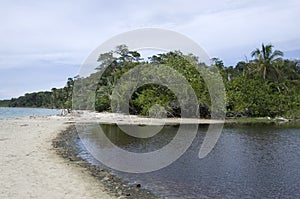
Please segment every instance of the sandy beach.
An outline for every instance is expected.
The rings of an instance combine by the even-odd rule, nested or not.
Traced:
[[[117,198],[113,194],[105,191],[105,185],[94,177],[84,168],[72,163],[58,155],[52,145],[52,141],[57,137],[59,133],[65,130],[72,125],[76,121],[80,123],[90,122],[111,123],[138,124],[157,125],[162,124],[161,119],[147,118],[143,118],[135,116],[129,116],[120,114],[84,112],[74,112],[72,116],[56,116],[34,117],[27,117],[15,119],[0,119],[0,156],[1,160],[0,167],[0,198],[81,198]],[[162,123],[172,125],[180,123],[213,123],[218,122],[211,120],[191,119],[183,120],[176,119],[168,119]]]
[[[84,111],[80,110],[82,111],[77,111],[73,113],[77,116],[74,118],[77,123],[87,123],[94,122],[104,124],[110,124],[115,123],[119,125],[169,125],[190,124],[222,124],[226,121],[219,119],[221,120],[213,119],[191,118],[153,118],[145,117],[134,115],[127,115],[118,113],[100,112]]]
[[[49,116],[47,117],[38,117],[36,118],[30,117],[18,119],[6,119],[0,120],[0,156],[1,160],[0,165],[0,198],[81,198],[115,198],[104,191],[104,185],[91,176],[81,167],[70,164],[68,161],[58,156],[51,145],[52,141],[57,135],[61,131],[65,129],[69,126],[68,122],[74,118],[69,117]]]

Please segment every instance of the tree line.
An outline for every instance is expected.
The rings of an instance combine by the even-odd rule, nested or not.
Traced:
[[[51,91],[43,91],[39,92],[27,93],[23,96],[17,97],[19,98],[13,98],[9,100],[0,100],[0,107],[26,107],[43,108],[62,109],[66,109],[70,111],[72,107],[72,92],[74,83],[74,79],[72,78],[68,78],[67,82],[65,87],[61,88],[52,88]]]
[[[0,101],[0,106],[21,107],[37,107],[60,108],[70,109],[72,106],[72,92],[75,81],[78,89],[90,90],[94,95],[76,99],[74,106],[77,109],[90,109],[84,100],[93,98],[93,106],[96,111],[112,111],[111,103],[113,95],[113,91],[118,83],[125,74],[132,69],[140,65],[150,69],[141,72],[140,77],[146,76],[153,72],[157,65],[163,65],[175,70],[185,78],[193,89],[197,97],[201,117],[209,118],[212,111],[211,97],[207,86],[203,77],[196,68],[195,65],[207,70],[208,78],[214,78],[213,73],[208,66],[198,60],[193,54],[185,55],[179,51],[175,51],[154,55],[145,60],[141,56],[139,52],[129,50],[126,45],[119,45],[115,50],[99,55],[98,59],[99,65],[96,69],[96,72],[87,77],[83,77],[69,78],[65,87],[58,89],[54,88],[50,91],[25,94],[25,96],[4,101]],[[300,62],[297,60],[284,59],[281,51],[277,50],[270,44],[266,45],[262,44],[261,47],[251,52],[251,60],[241,61],[234,66],[225,66],[222,60],[215,58],[212,59],[212,64],[217,68],[223,79],[226,91],[226,113],[228,117],[263,117],[267,116],[271,117],[282,116],[290,118],[300,118]],[[168,117],[179,117],[181,114],[181,108],[176,95],[166,86],[151,83],[144,85],[135,90],[129,98],[129,111],[131,114],[144,115],[151,115],[152,108],[161,109],[154,112],[164,111]],[[173,78],[170,73],[161,74],[162,78]],[[125,89],[130,87],[129,83],[128,85],[122,85]],[[186,92],[183,88],[181,92]],[[114,109],[118,111],[122,112],[122,110]]]

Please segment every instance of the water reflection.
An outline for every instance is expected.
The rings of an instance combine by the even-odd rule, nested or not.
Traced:
[[[299,198],[300,196],[300,128],[299,126],[284,126],[267,125],[263,126],[248,126],[226,127],[213,151],[205,158],[200,160],[198,157],[199,148],[204,138],[207,126],[200,126],[196,138],[189,149],[178,160],[167,167],[154,172],[143,174],[131,174],[115,171],[114,172],[131,182],[137,182],[159,194],[171,198],[279,198]],[[159,149],[169,142],[174,137],[178,127],[165,126],[160,133],[151,138],[140,139],[129,136],[123,132],[115,125],[100,125],[105,130],[105,134],[114,143],[126,150],[142,153]],[[93,163],[103,167],[104,166],[87,153],[81,144],[81,156]],[[92,139],[88,141],[96,145],[96,141]],[[76,144],[80,145],[80,141]]]
[[[100,126],[103,130],[106,136],[116,145],[128,151],[139,153],[144,153],[154,151],[159,149],[166,145],[173,139],[176,134],[177,130],[178,132],[178,127],[166,126],[158,133],[152,137],[148,138],[138,138],[131,136],[127,134],[123,131],[116,125],[100,124]],[[128,129],[132,129],[132,131],[135,131],[136,127],[135,125],[131,125],[126,128]],[[149,128],[149,126],[145,126],[144,128]],[[95,134],[97,134],[97,131],[94,131]]]
[[[129,135],[119,128],[119,126],[105,126],[97,124],[90,124],[78,126],[76,128],[82,141],[89,152],[98,160],[109,167],[117,170],[132,173],[143,173],[155,171],[165,167],[169,165],[179,158],[191,145],[197,133],[198,125],[181,125],[171,130],[167,126],[162,128],[162,130],[154,136],[149,138],[137,138],[130,135],[137,134],[133,133]],[[139,126],[129,125],[125,128],[130,131],[134,131],[137,129],[144,129],[146,135],[148,135],[148,130],[152,131],[150,126],[143,127]]]

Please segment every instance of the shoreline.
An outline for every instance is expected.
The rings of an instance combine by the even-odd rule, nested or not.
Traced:
[[[82,167],[88,171],[90,175],[99,181],[103,183],[106,191],[113,194],[117,197],[132,198],[132,199],[139,198],[146,198],[148,199],[161,198],[161,196],[154,195],[150,190],[143,189],[143,185],[137,184],[130,184],[123,179],[117,175],[112,174],[112,173],[109,169],[105,169],[100,166],[96,166],[84,159],[79,156],[79,153],[74,146],[76,143],[75,139],[80,139],[75,128],[75,122],[67,129],[58,134],[56,138],[52,140],[52,145],[55,149],[58,155],[69,161],[70,164],[74,164],[78,166]],[[145,121],[134,115],[134,123],[125,123],[129,117],[121,114],[101,113],[86,113],[85,122],[99,122],[99,119],[106,117],[105,124],[115,124],[110,120],[117,119],[117,121],[123,120],[123,124],[136,125],[140,125],[139,121]],[[251,120],[239,121],[234,120],[225,122],[225,126],[252,125],[267,125],[279,124],[278,122],[264,118],[256,118],[255,120]],[[173,124],[167,124],[170,125],[175,125]],[[103,121],[99,123],[103,123]]]
[[[52,197],[65,198],[135,198],[160,198],[138,184],[134,185],[130,185],[118,176],[113,175],[110,171],[94,166],[77,156],[78,154],[70,144],[77,131],[72,130],[76,121],[76,117],[83,117],[75,113],[65,116],[34,116],[15,118],[0,119],[0,153],[1,161],[0,168],[2,181],[0,183],[0,198],[35,197],[39,198],[45,195]],[[128,117],[120,114],[102,113],[89,113],[86,122],[105,118],[112,123],[113,119],[117,118],[125,122]],[[225,125],[264,124],[266,118],[259,119],[260,123],[246,120],[242,122],[237,120],[229,122],[225,122]],[[268,120],[271,125],[277,122]],[[96,114],[96,119],[93,114]]]
[[[149,199],[160,198],[162,197],[155,195],[150,191],[146,189],[143,189],[143,185],[137,184],[130,184],[120,177],[113,174],[109,169],[105,169],[101,167],[93,165],[86,160],[80,157],[78,152],[73,145],[76,141],[73,139],[80,139],[75,128],[75,125],[71,125],[68,129],[59,133],[57,137],[51,142],[56,151],[58,155],[68,160],[70,164],[74,164],[84,168],[88,171],[91,176],[100,181],[105,185],[106,191],[113,194],[118,197],[133,198],[145,198]],[[84,123],[97,122],[103,124],[116,124],[112,121],[118,121],[118,124],[129,125],[140,125],[154,118],[143,118],[136,116],[129,116],[120,114],[110,113],[106,113],[84,112],[85,116],[76,115],[79,117],[84,117],[84,119],[80,118],[78,124]],[[277,124],[276,121],[265,118],[256,118],[256,120],[251,120],[251,123],[247,120],[243,121],[244,122],[234,120],[225,122],[225,126],[236,125],[244,125],[259,124],[263,125],[268,124]],[[164,123],[167,125],[177,125],[177,123]],[[199,123],[199,125],[206,125],[210,123]],[[152,123],[149,125],[157,125],[157,123]],[[133,119],[129,124],[128,119]],[[99,120],[104,119],[104,122]],[[73,124],[77,122],[72,121]],[[186,124],[191,124],[189,123],[183,123]]]
[[[168,125],[191,124],[197,124],[201,125],[202,124],[206,125],[213,124],[222,124],[227,125],[242,124],[240,125],[247,124],[272,124],[295,123],[299,123],[300,119],[288,119],[281,117],[272,118],[266,117],[248,117],[226,118],[223,120],[214,119],[194,118],[154,118],[144,117],[136,115],[127,115],[119,113],[102,112],[84,111],[72,111],[76,118],[74,122],[79,123],[92,123],[107,124],[130,125]]]
[[[79,152],[75,149],[74,145],[75,145],[74,139],[79,139],[75,126],[71,125],[65,130],[59,133],[56,138],[52,139],[52,145],[55,150],[57,155],[67,160],[71,164],[82,167],[93,177],[104,185],[105,191],[119,198],[123,198],[134,199],[138,198],[157,199],[161,197],[155,195],[148,190],[143,188],[143,185],[139,184],[130,184],[120,177],[116,175],[112,174],[112,171],[93,165],[85,160],[79,156]]]
[[[146,116],[134,115],[128,115],[120,113],[102,112],[98,112],[87,110],[72,110],[71,113],[61,114],[52,115],[53,116],[63,117],[68,116],[73,118],[73,123],[94,123],[107,124],[130,125],[168,125],[191,124],[222,124],[226,125],[239,124],[272,124],[295,123],[300,123],[300,118],[293,119],[289,118],[279,117],[272,118],[268,117],[227,117],[223,119],[192,118],[151,118]],[[40,116],[26,116],[18,117],[0,118],[0,120],[13,119],[51,117],[51,115]],[[33,108],[31,107],[0,107],[1,108]],[[66,109],[52,109],[59,111],[63,111]],[[36,108],[39,109],[51,109],[49,108]]]

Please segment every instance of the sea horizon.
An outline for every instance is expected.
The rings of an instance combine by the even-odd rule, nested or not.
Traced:
[[[56,109],[42,108],[38,108],[20,107],[0,107],[0,119],[20,118],[24,117],[35,116],[45,116],[61,114],[61,109]]]

